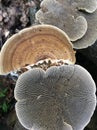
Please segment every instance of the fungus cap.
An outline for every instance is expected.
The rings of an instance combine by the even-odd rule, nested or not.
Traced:
[[[97,37],[97,4],[97,0],[68,0],[43,0],[41,3],[41,7],[39,11],[36,14],[36,20],[37,20],[42,24],[49,24],[54,25],[58,27],[63,30],[63,31],[67,33],[67,34],[70,38],[71,41],[73,41],[74,48],[81,49],[81,48],[85,48],[91,45],[96,41]]]
[[[78,65],[64,65],[60,66],[54,66],[49,68],[45,71],[39,68],[35,68],[24,73],[20,76],[16,84],[16,86],[14,92],[15,97],[17,101],[16,105],[15,107],[17,116],[20,122],[26,129],[43,130],[83,130],[86,125],[88,124],[95,109],[96,105],[96,97],[95,93],[96,91],[96,87],[94,82],[89,72],[82,67]]]
[[[78,40],[73,42],[74,48],[79,49],[86,48],[94,44],[97,39],[97,8],[96,11],[91,14],[84,13],[86,14],[82,13],[81,14],[86,18],[88,25],[87,32],[86,33],[82,38]]]
[[[69,60],[72,64],[75,63],[75,52],[73,51],[72,44],[69,39],[67,35],[61,30],[54,26],[50,25],[37,25],[29,28],[24,29],[18,33],[14,35],[6,41],[6,42],[2,48],[0,56],[0,73],[6,73],[17,69],[29,64],[33,64],[40,60],[47,59],[47,58],[56,59],[60,59]]]

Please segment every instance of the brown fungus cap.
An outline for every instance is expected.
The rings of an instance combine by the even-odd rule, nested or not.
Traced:
[[[87,124],[88,124],[95,109],[96,105],[96,96],[95,94],[96,90],[96,86],[89,72],[82,67],[78,65],[63,65],[61,66],[53,66],[49,68],[45,71],[43,69],[39,68],[35,68],[26,72],[19,76],[15,88],[14,93],[15,99],[16,97],[17,102],[15,107],[17,116],[20,122],[26,129],[39,130],[83,130]]]
[[[63,30],[63,31],[67,33],[67,34],[70,38],[71,41],[73,41],[74,48],[80,49],[81,48],[85,48],[91,45],[96,41],[97,37],[97,0],[68,0],[43,0],[41,3],[41,8],[36,14],[36,19],[42,24],[49,24],[54,25],[58,27]]]
[[[51,59],[60,59],[69,60],[72,64],[75,63],[75,53],[72,47],[72,45],[67,35],[61,30],[54,26],[50,25],[37,25],[32,27],[24,29],[7,40],[7,41],[4,45],[1,51],[0,58],[0,73],[6,73],[17,69],[27,65],[29,64],[33,64],[41,60],[50,58]]]

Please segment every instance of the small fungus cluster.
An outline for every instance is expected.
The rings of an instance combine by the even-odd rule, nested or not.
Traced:
[[[36,13],[36,17],[42,25],[35,25],[29,28],[24,29],[7,40],[1,50],[0,55],[0,74],[4,74],[13,72],[17,73],[18,77],[15,88],[14,93],[15,98],[17,101],[15,107],[16,113],[19,121],[25,129],[32,130],[83,130],[90,120],[94,112],[96,105],[96,86],[94,81],[88,71],[79,65],[76,65],[75,50],[74,52],[73,47],[78,48],[83,48],[88,46],[92,44],[95,40],[97,36],[97,23],[96,25],[97,17],[97,0],[72,0],[43,0],[41,4],[41,9]]]

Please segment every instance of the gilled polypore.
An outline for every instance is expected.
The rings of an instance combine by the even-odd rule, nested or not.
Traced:
[[[16,109],[17,116],[20,122],[26,129],[35,130],[83,130],[86,125],[88,124],[95,109],[96,105],[96,94],[95,96],[96,89],[95,84],[90,74],[82,67],[78,65],[63,65],[59,66],[55,66],[49,67],[46,71],[41,68],[34,68],[22,74],[17,81],[14,93],[17,102],[15,107]]]
[[[26,129],[35,130],[83,130],[90,120],[92,116],[96,106],[96,94],[95,96],[96,87],[94,82],[89,72],[79,65],[75,65],[75,52],[72,47],[72,44],[69,39],[67,35],[61,30],[53,26],[49,25],[37,25],[30,28],[25,29],[21,31],[13,36],[6,42],[1,51],[0,56],[0,73],[4,74],[9,72],[14,71],[20,75],[16,83],[14,94],[15,98],[17,102],[15,107],[17,116],[20,122]]]
[[[61,29],[66,32],[70,39],[73,43],[74,48],[79,49],[86,48],[91,45],[94,44],[97,39],[97,0],[42,0],[39,11],[37,11],[36,16],[36,21],[37,19],[39,23],[44,24],[50,24],[58,27]]]

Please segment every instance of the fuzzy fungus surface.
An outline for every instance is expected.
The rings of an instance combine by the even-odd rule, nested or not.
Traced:
[[[97,0],[43,0],[41,3],[41,7],[39,11],[36,14],[36,19],[42,24],[50,24],[54,25],[58,27],[67,33],[67,34],[70,38],[73,43],[74,47],[78,49],[85,48],[91,45],[96,41],[97,37]]]
[[[82,67],[78,65],[63,65],[61,66],[53,66],[49,68],[45,71],[43,69],[39,68],[35,68],[24,73],[20,76],[16,84],[16,86],[14,92],[15,97],[17,101],[16,105],[15,107],[17,116],[20,122],[26,129],[39,130],[83,130],[86,125],[88,124],[95,109],[96,105],[96,97],[95,93],[96,91],[96,87],[94,82],[89,72]]]

